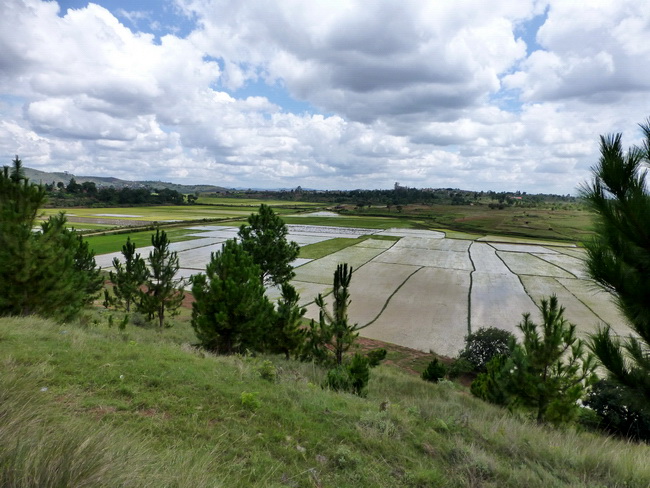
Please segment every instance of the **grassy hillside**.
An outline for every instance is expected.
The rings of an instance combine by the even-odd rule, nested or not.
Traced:
[[[353,487],[557,487],[650,487],[650,446],[623,443],[592,434],[547,429],[474,399],[462,387],[449,383],[433,385],[386,365],[373,370],[367,399],[321,390],[322,371],[310,364],[288,362],[278,358],[214,357],[192,348],[193,334],[186,321],[162,332],[130,325],[123,331],[108,324],[107,315],[99,313],[81,323],[60,325],[42,319],[0,318],[0,439],[0,486],[152,486],[201,487],[206,486]]]

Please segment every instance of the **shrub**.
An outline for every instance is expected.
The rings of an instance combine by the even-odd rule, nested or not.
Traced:
[[[257,368],[261,378],[266,380],[270,382],[275,382],[277,375],[277,370],[274,364],[270,360],[266,360]]]
[[[241,403],[243,407],[247,409],[252,411],[257,409],[261,406],[261,402],[257,396],[258,394],[254,392],[241,392]]]
[[[494,356],[487,364],[485,372],[479,374],[477,378],[472,382],[470,389],[473,395],[485,401],[499,405],[506,405],[509,399],[504,382],[504,378],[502,374],[508,360],[507,356],[501,355]]]
[[[351,380],[352,392],[360,396],[365,396],[365,392],[370,376],[370,369],[369,360],[365,357],[358,353],[357,352],[347,366]]]
[[[438,360],[438,358],[435,358],[429,363],[424,371],[421,376],[424,380],[432,382],[437,382],[441,379],[446,375],[447,369],[445,365]]]
[[[637,404],[634,399],[629,397],[628,393],[625,389],[611,381],[601,380],[593,385],[591,391],[583,402],[585,406],[593,410],[598,417],[596,427],[612,434],[637,440],[650,441],[650,409]]]
[[[327,371],[327,376],[325,381],[325,385],[332,390],[337,391],[351,391],[351,380],[350,375],[348,369],[344,365],[340,365]]]
[[[385,359],[387,355],[387,350],[383,348],[380,348],[369,351],[366,355],[368,362],[369,367],[375,367],[379,365],[381,361]]]
[[[340,365],[329,370],[325,382],[326,386],[335,391],[343,391],[356,394],[364,397],[370,374],[370,366],[367,358],[357,352],[347,364]]]
[[[459,358],[454,360],[452,364],[448,367],[447,376],[452,379],[460,376],[469,374],[474,372],[475,368],[474,364],[463,358]]]
[[[487,363],[494,357],[498,355],[503,355],[508,356],[511,354],[515,339],[513,334],[505,330],[492,327],[490,328],[481,328],[465,337],[466,346],[459,354],[459,359],[464,359],[473,364],[476,371],[481,372],[485,372]]]

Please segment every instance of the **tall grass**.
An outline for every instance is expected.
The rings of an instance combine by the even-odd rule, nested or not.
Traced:
[[[318,366],[271,357],[217,357],[193,348],[191,330],[185,322],[163,332],[130,326],[124,332],[108,326],[103,314],[82,324],[59,325],[40,319],[0,319],[0,466],[0,486],[225,487],[276,486],[443,487],[650,487],[649,446],[626,443],[583,432],[547,428],[471,397],[462,387],[451,383],[431,384],[386,365],[373,369],[367,399],[321,389],[324,373]],[[277,372],[274,380],[265,361],[270,361]]]

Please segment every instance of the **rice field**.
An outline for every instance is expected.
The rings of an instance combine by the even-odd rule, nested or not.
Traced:
[[[316,243],[325,250],[329,241],[340,243],[313,259],[300,258],[294,262],[296,276],[293,282],[301,296],[300,304],[308,307],[307,318],[318,319],[318,311],[312,301],[320,293],[329,302],[334,270],[339,263],[347,263],[353,267],[349,312],[350,322],[358,324],[362,336],[424,351],[430,350],[442,355],[455,356],[462,347],[467,333],[482,327],[497,327],[514,332],[524,313],[530,313],[535,321],[539,320],[535,303],[555,293],[566,310],[566,318],[576,324],[581,335],[593,331],[601,324],[608,322],[618,334],[628,334],[629,330],[609,294],[599,289],[587,279],[582,260],[584,252],[578,248],[535,240],[490,239],[448,238],[443,232],[392,227],[384,229],[329,225],[310,225],[305,222],[289,226],[289,238],[304,246]],[[220,249],[225,240],[236,237],[238,229],[235,225],[192,225],[183,230],[183,238],[193,238],[171,245],[178,252],[181,268],[179,275],[187,278],[203,271],[212,253]],[[96,257],[99,265],[111,269],[113,257],[121,257],[118,252]],[[279,298],[279,290],[272,288],[266,291],[271,300]],[[143,246],[139,251],[145,258],[151,249]],[[349,239],[352,245],[344,247],[339,244]]]

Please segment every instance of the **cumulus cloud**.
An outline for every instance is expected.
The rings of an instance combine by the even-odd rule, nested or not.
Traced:
[[[200,18],[202,28],[192,33],[192,39],[206,51],[226,61],[226,71],[238,71],[234,77],[239,85],[245,81],[246,73],[239,67],[254,65],[258,70],[248,70],[248,76],[262,76],[270,80],[282,80],[295,97],[308,101],[328,112],[335,112],[353,120],[367,122],[402,114],[434,112],[439,109],[471,107],[500,87],[499,76],[525,55],[525,43],[513,35],[515,23],[532,15],[532,2],[490,4],[469,0],[452,4],[411,1],[397,3],[390,1],[362,2],[311,2],[308,8],[298,0],[269,4],[246,2],[182,0],[184,8]]]
[[[640,67],[650,64],[650,11],[636,0],[583,3],[571,0],[467,1],[452,2],[331,0],[264,2],[248,0],[175,0],[178,9],[194,27],[187,35],[156,35],[138,29],[156,30],[161,13],[130,10],[128,3],[112,12],[97,3],[62,12],[55,1],[5,0],[0,5],[0,146],[6,160],[18,153],[30,167],[128,178],[210,183],[228,186],[345,188],[391,187],[394,181],[414,186],[572,193],[596,160],[598,134],[623,130],[630,144],[639,140],[634,125],[646,118],[650,79]],[[316,109],[309,113],[293,113],[278,99],[249,90],[267,84]],[[540,27],[536,33],[526,31],[534,18]],[[524,42],[535,37],[536,45]]]
[[[521,65],[522,69],[503,79],[506,86],[521,90],[524,101],[560,100],[578,98],[597,103],[609,103],[630,92],[647,92],[650,88],[650,78],[641,67],[647,65],[650,58],[650,10],[641,2],[633,0],[624,0],[617,2],[587,2],[556,0],[550,4],[546,21],[537,34],[537,41],[543,49],[536,51]]]

